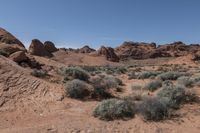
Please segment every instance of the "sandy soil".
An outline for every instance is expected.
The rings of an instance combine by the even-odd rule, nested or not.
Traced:
[[[200,129],[200,104],[190,104],[184,105],[181,110],[178,111],[179,116],[172,119],[159,122],[145,122],[140,116],[136,115],[134,119],[128,120],[102,121],[92,116],[92,112],[99,102],[95,101],[85,101],[75,100],[68,98],[64,98],[63,88],[62,84],[52,83],[48,81],[36,78],[30,75],[30,69],[26,69],[19,66],[15,63],[0,55],[0,132],[3,133],[114,133],[186,133],[199,133]],[[58,68],[69,64],[88,65],[104,65],[109,64],[118,65],[120,64],[108,62],[102,57],[98,58],[80,54],[79,55],[69,54],[64,55],[59,53],[55,53],[56,57],[52,59],[48,59],[41,57],[34,57],[41,63]],[[127,95],[131,93],[131,84],[142,84],[148,81],[136,80],[128,80],[126,75],[122,75],[121,78],[126,85],[121,95]],[[199,88],[195,88],[200,97]],[[175,62],[181,59],[174,59]]]

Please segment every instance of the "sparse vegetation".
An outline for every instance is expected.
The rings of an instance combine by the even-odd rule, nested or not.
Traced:
[[[89,85],[83,81],[82,81],[78,79],[73,79],[75,80],[69,81],[67,82],[65,86],[65,94],[70,97],[72,98],[81,99],[85,98],[85,97],[89,96]]]
[[[166,72],[159,75],[157,76],[162,80],[175,80],[182,76],[186,76],[187,74],[183,72],[169,71],[170,72]]]
[[[160,74],[160,72],[154,71],[145,71],[147,72],[143,72],[139,74],[137,78],[140,79],[147,79],[153,76],[155,77],[156,76],[159,74]]]
[[[144,100],[141,104],[139,108],[139,111],[142,115],[145,120],[148,120],[157,121],[166,119],[170,117],[170,113],[169,109],[167,105],[167,103],[164,99],[155,97],[153,98],[148,98],[144,99]]]
[[[35,69],[31,72],[31,76],[32,75],[39,78],[43,78],[47,76],[48,75],[47,71],[40,69],[42,70]]]
[[[61,71],[63,71],[64,79],[65,82],[69,80],[77,79],[85,81],[89,81],[88,80],[90,77],[88,73],[84,70],[79,67],[68,67],[63,70]]]
[[[107,120],[121,119],[130,118],[134,117],[135,113],[135,111],[134,104],[129,102],[125,100],[115,99],[107,99],[109,100],[105,100],[100,103],[95,109],[93,113],[94,116],[100,118],[98,119]]]
[[[191,77],[181,76],[183,77],[179,77],[177,80],[177,83],[181,85],[184,85],[186,87],[192,87],[193,83],[194,83],[194,79],[190,78]]]
[[[155,81],[150,81],[150,82],[146,84],[144,88],[150,90],[148,91],[152,91],[152,92],[156,90],[162,86],[162,81],[160,80],[153,80]]]
[[[186,100],[186,94],[185,92],[186,88],[182,86],[178,85],[172,85],[168,86],[164,86],[160,92],[159,91],[158,96],[161,98],[165,98],[168,102],[168,106],[171,108],[178,109],[182,103]]]

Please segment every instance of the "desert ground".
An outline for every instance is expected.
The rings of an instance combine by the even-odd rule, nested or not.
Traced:
[[[183,46],[180,42],[173,44],[169,44],[170,49],[166,46],[167,51],[162,51],[165,47],[153,49],[154,44],[143,44],[139,45],[130,53],[126,54],[124,49],[135,44],[128,44],[114,49],[103,47],[99,50],[94,50],[87,47],[80,49],[58,49],[53,45],[49,45],[49,42],[43,45],[39,40],[33,40],[28,50],[25,48],[22,43],[11,34],[3,29],[1,29],[0,36],[0,118],[0,132],[3,133],[189,133],[199,133],[200,129],[200,106],[199,102],[200,90],[200,66],[198,61],[199,57],[198,50],[194,52],[188,51],[195,47],[200,47],[196,45],[191,48],[184,45],[185,50],[177,50],[175,46]],[[133,57],[140,57],[140,60]]]

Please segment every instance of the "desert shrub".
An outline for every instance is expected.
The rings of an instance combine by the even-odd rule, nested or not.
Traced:
[[[177,80],[177,83],[181,85],[183,85],[187,87],[191,87],[193,85],[194,81],[195,80],[189,77],[183,76],[181,78],[180,76]]]
[[[82,81],[78,79],[73,79],[75,80],[69,81],[67,82],[65,86],[65,94],[69,97],[77,99],[82,99],[88,96],[89,96],[89,85],[83,81]]]
[[[141,85],[139,85],[135,84],[137,85],[132,85],[131,88],[133,91],[138,90],[142,90],[143,88],[143,86]]]
[[[47,71],[40,69],[42,70],[35,69],[31,72],[31,76],[32,75],[36,77],[43,78],[47,76],[48,75]]]
[[[95,109],[93,113],[94,116],[100,118],[98,119],[107,120],[122,119],[126,118],[130,118],[134,117],[135,113],[134,106],[134,104],[129,102],[125,100],[115,99],[107,99],[109,100],[105,100],[100,103]]]
[[[173,71],[168,71],[170,72],[161,73],[163,74],[158,75],[159,78],[163,80],[175,80],[180,77],[183,76],[187,75],[185,74],[187,73]]]
[[[149,72],[147,71],[145,72],[143,72],[139,74],[137,78],[140,79],[147,79],[153,76],[158,76],[156,75],[160,74],[160,72],[150,71]]]
[[[1,49],[0,50],[0,55],[7,57],[8,57],[9,53]]]
[[[156,90],[162,86],[162,81],[160,80],[153,80],[155,81],[150,81],[150,82],[146,84],[144,88],[150,90],[148,91],[152,91],[152,92]]]
[[[145,120],[149,120],[156,121],[163,120],[169,118],[170,114],[169,107],[168,109],[167,102],[166,103],[165,99],[155,97],[153,98],[145,98],[144,100],[139,107],[139,111],[144,118]]]
[[[133,79],[137,79],[138,75],[135,75],[137,74],[133,71],[128,74],[128,78],[129,80]]]
[[[114,77],[113,76],[101,75],[102,76],[93,77],[90,81],[94,88],[94,92],[93,96],[95,97],[106,98],[112,97],[111,92],[110,94],[110,89],[113,88],[115,88],[117,90],[119,89],[119,85],[122,85],[123,84],[121,80]]]
[[[88,73],[89,72],[87,72],[79,67],[68,67],[63,70],[64,80],[65,81],[76,79],[83,80],[84,81],[88,81],[88,80],[90,77]]]
[[[186,93],[186,88],[182,86],[178,85],[171,85],[169,86],[165,86],[162,88],[163,89],[159,91],[157,95],[162,98],[165,98],[168,102],[168,106],[175,109],[178,109],[183,102],[186,101],[187,98]]]

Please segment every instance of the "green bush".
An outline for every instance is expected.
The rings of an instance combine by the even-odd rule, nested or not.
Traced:
[[[122,119],[126,118],[130,118],[134,117],[135,113],[134,104],[129,102],[125,100],[113,99],[107,99],[109,100],[105,100],[100,103],[95,109],[93,113],[94,116],[100,118],[98,119],[107,120]]]
[[[140,79],[147,79],[153,76],[155,77],[156,76],[159,74],[160,74],[160,72],[150,71],[149,72],[147,71],[145,72],[143,72],[139,74],[137,78]]]
[[[156,90],[162,86],[162,81],[158,80],[153,80],[155,81],[150,81],[150,82],[146,84],[144,88],[150,90],[148,91],[152,91],[152,92]]]
[[[135,75],[137,74],[133,71],[128,74],[128,78],[129,80],[133,79],[137,79],[138,75]]]
[[[157,76],[162,80],[175,80],[182,76],[185,76],[187,74],[182,72],[168,71],[170,72],[166,72],[159,75]]]
[[[165,100],[160,98],[155,97],[153,98],[148,98],[144,99],[144,100],[139,107],[139,111],[145,120],[149,120],[156,121],[163,120],[169,118],[170,114],[169,107],[168,109],[167,102]]]
[[[67,82],[65,86],[65,94],[69,97],[77,99],[82,99],[88,96],[89,96],[90,92],[89,91],[89,85],[83,81],[82,81],[78,79],[73,79],[75,80],[69,81]]]
[[[64,80],[65,81],[76,79],[83,80],[84,81],[88,81],[88,80],[90,77],[88,73],[89,72],[87,72],[84,70],[78,67],[68,67],[63,70]]]
[[[48,76],[47,71],[35,69],[31,72],[31,76],[32,75],[36,77],[43,78],[47,76],[47,74]]]

